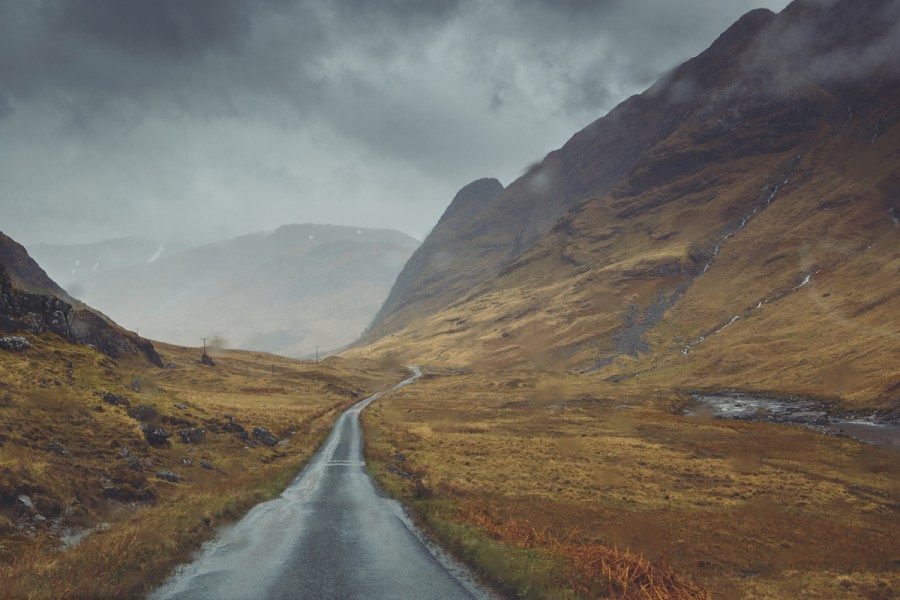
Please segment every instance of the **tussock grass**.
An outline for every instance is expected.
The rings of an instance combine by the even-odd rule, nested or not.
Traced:
[[[896,519],[900,496],[900,456],[889,451],[787,425],[683,417],[672,414],[668,407],[681,401],[679,395],[549,372],[448,373],[424,379],[383,399],[363,412],[367,454],[378,479],[390,493],[407,502],[437,536],[488,578],[518,597],[589,597],[649,593],[689,594],[665,597],[764,598],[872,598],[900,589],[900,532]]]

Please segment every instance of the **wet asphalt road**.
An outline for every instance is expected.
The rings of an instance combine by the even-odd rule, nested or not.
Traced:
[[[421,537],[398,504],[378,491],[366,471],[362,454],[362,439],[359,421],[360,411],[383,394],[377,394],[353,406],[340,417],[326,442],[300,475],[279,498],[256,506],[239,523],[224,531],[214,540],[206,544],[195,561],[182,567],[149,597],[154,600],[297,599],[374,599],[447,600],[491,597],[461,568]],[[397,386],[407,385],[422,375],[415,367],[415,375]]]

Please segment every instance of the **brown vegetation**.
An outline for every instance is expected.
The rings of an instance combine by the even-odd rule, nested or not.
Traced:
[[[520,597],[571,597],[634,592],[635,569],[644,569],[660,589],[700,595],[659,597],[703,597],[704,589],[717,598],[888,598],[900,585],[900,537],[898,527],[900,457],[896,453],[794,426],[684,417],[668,412],[674,398],[651,389],[604,384],[582,377],[525,371],[435,375],[394,393],[364,412],[367,452],[377,477],[387,489],[411,505],[426,526],[481,572]],[[526,558],[512,551],[517,547],[534,548]],[[490,539],[504,542],[503,546],[483,549]],[[562,560],[544,569],[547,560]]]
[[[325,360],[320,366],[259,353],[223,352],[215,356],[215,368],[199,364],[200,350],[157,345],[167,367],[162,370],[123,360],[117,362],[86,347],[71,344],[51,334],[31,337],[33,348],[21,353],[0,352],[0,598],[124,598],[141,596],[215,533],[216,527],[237,518],[256,503],[278,494],[293,478],[331,428],[334,418],[362,394],[358,386],[379,386],[371,372],[345,367],[340,359]],[[171,435],[166,442],[150,444],[141,427],[148,425],[160,427]],[[269,447],[254,435],[254,427],[266,428],[280,442]],[[87,533],[80,542],[67,546],[61,539]],[[18,497],[27,496],[34,508],[25,507]]]

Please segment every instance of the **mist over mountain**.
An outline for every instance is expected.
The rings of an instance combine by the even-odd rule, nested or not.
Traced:
[[[361,352],[385,352],[404,347],[412,360],[450,361],[473,368],[522,364],[554,365],[617,380],[645,377],[664,385],[747,386],[893,402],[900,400],[900,371],[888,358],[899,353],[900,191],[900,4],[886,0],[836,1],[797,0],[779,14],[760,9],[744,15],[705,51],[585,128],[503,190],[496,185],[473,201],[465,187],[406,267],[364,342],[374,342]]]
[[[121,324],[151,338],[187,346],[199,346],[202,338],[221,346],[268,351],[290,356],[314,355],[316,345],[322,353],[350,343],[363,331],[384,299],[398,272],[419,242],[396,231],[305,224],[284,226],[275,230],[243,236],[172,253],[162,244],[132,239],[72,247],[37,246],[36,253],[45,257],[57,277],[73,279],[79,298],[95,306]]]
[[[18,242],[0,232],[0,333],[15,334],[13,338],[4,337],[9,346],[9,339],[20,350],[30,347],[29,337],[53,334],[68,342],[87,345],[111,358],[126,357],[137,358],[154,366],[162,366],[161,360],[150,341],[124,329],[93,308],[74,298],[53,281]]]
[[[177,252],[187,249],[187,245],[183,243],[163,242],[134,237],[127,237],[86,244],[61,244],[39,243],[30,246],[29,253],[50,275],[56,281],[60,281],[64,287],[77,297],[80,293],[84,282],[100,272],[120,268],[150,263]]]

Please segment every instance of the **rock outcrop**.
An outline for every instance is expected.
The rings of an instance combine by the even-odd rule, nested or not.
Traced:
[[[7,236],[0,233],[0,332],[41,334],[51,332],[71,342],[92,346],[102,353],[112,358],[128,355],[140,356],[155,366],[162,366],[162,361],[149,341],[123,329],[104,316],[71,297],[46,275],[44,271],[33,261],[23,247]]]

